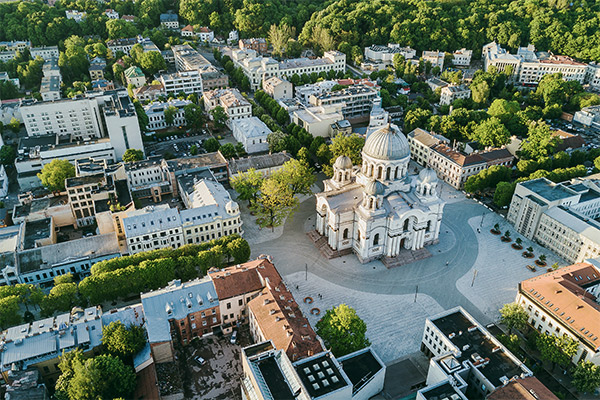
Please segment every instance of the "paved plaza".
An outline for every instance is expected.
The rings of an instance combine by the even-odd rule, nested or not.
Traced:
[[[298,272],[286,276],[285,281],[313,328],[326,310],[344,303],[354,308],[367,325],[367,335],[375,350],[386,363],[411,353],[419,348],[426,318],[443,311],[442,307],[428,295],[418,294],[415,301],[415,294],[397,295],[375,295],[365,292],[346,288],[327,281],[309,272],[307,279],[304,272]],[[316,307],[322,312],[319,316],[311,314],[310,310]],[[310,305],[303,301],[308,295],[314,300]],[[389,340],[395,337],[399,340]],[[322,298],[317,297],[320,293]]]
[[[510,229],[516,239],[515,230],[499,216],[477,202],[466,198],[463,193],[444,184],[441,193],[446,202],[439,244],[427,247],[431,257],[389,270],[379,260],[361,265],[354,254],[327,260],[315,247],[306,233],[314,229],[315,215],[315,197],[306,198],[300,205],[296,213],[284,223],[280,235],[261,237],[265,230],[252,232],[256,237],[244,234],[252,245],[252,257],[270,253],[276,266],[313,324],[318,320],[302,302],[303,298],[309,295],[313,297],[316,306],[322,310],[345,303],[355,308],[368,325],[368,334],[381,357],[389,361],[418,351],[425,319],[438,312],[461,305],[483,324],[498,320],[501,305],[514,300],[518,282],[535,274],[524,267],[534,261],[522,258],[520,251],[515,250],[488,231],[498,221],[502,221],[502,232]],[[549,265],[556,261],[564,265],[554,254],[532,243],[536,255],[545,254]],[[470,287],[474,269],[478,270],[474,286]],[[414,293],[418,290],[417,304],[413,303]],[[315,298],[319,292],[325,297],[321,301]],[[477,232],[483,218],[482,234]],[[525,248],[531,243],[524,240]],[[308,281],[304,280],[308,270]],[[402,340],[388,340],[392,337]]]

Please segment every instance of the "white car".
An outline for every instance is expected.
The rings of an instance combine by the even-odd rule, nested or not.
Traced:
[[[231,344],[236,344],[237,338],[237,332],[238,331],[234,330],[230,339]]]
[[[203,365],[206,363],[206,360],[201,357],[197,356],[195,357],[194,358],[194,359],[198,364],[202,366]]]

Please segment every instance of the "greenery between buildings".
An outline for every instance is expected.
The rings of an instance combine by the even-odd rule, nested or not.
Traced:
[[[337,358],[364,348],[370,346],[370,342],[366,335],[367,327],[365,322],[357,315],[355,310],[345,304],[341,304],[337,307],[327,310],[325,314],[316,324],[317,333],[324,341],[326,345]]]

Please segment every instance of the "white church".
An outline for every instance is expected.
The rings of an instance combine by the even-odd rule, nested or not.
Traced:
[[[396,125],[389,123],[387,113],[375,105],[362,154],[362,166],[354,166],[349,157],[341,156],[335,161],[333,177],[324,182],[324,191],[315,195],[317,212],[316,229],[319,234],[327,237],[329,246],[334,250],[352,249],[362,263],[385,257],[396,257],[402,249],[417,250],[431,244],[437,243],[445,202],[438,197],[437,189],[439,182],[435,171],[425,168],[417,175],[409,176],[410,147],[406,137]]]

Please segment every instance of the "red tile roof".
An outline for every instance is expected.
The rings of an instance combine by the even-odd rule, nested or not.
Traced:
[[[273,265],[267,260],[263,259],[259,259],[235,266],[225,268],[221,270],[209,271],[209,274],[214,284],[218,299],[222,300],[261,290],[265,285],[257,271],[257,267],[268,264]]]
[[[573,334],[593,348],[600,349],[600,305],[595,302],[596,297],[585,290],[588,285],[600,283],[600,273],[595,267],[588,263],[578,263],[543,275],[526,280],[520,283],[519,288],[520,293],[528,298],[556,319],[562,322],[563,326],[568,326]]]
[[[545,386],[535,377],[528,377],[526,378],[513,380],[506,385],[497,389],[488,396],[486,400],[537,400],[541,399],[548,400],[558,400],[558,398]]]
[[[182,31],[188,31],[193,32],[193,27],[190,25],[185,26],[183,29],[182,27]]]

